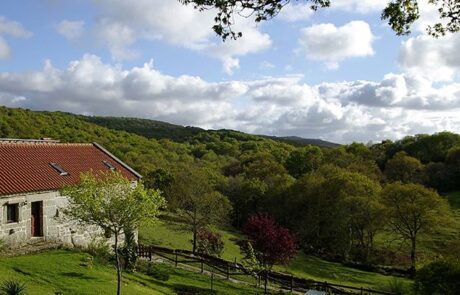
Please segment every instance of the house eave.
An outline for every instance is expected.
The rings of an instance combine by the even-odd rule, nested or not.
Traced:
[[[110,157],[138,178],[139,180],[142,179],[142,175],[140,174],[128,165],[121,160],[99,144],[95,142],[93,142],[93,145],[99,149]]]

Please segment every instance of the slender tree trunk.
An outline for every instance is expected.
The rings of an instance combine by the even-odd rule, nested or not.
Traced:
[[[193,232],[193,246],[192,250],[193,254],[195,254],[196,248],[196,243],[197,233],[197,229],[198,228],[194,227]]]
[[[114,247],[116,264],[117,276],[117,295],[120,295],[121,293],[121,282],[122,278],[121,273],[121,268],[118,250],[118,233],[116,233],[115,236],[115,242]]]
[[[411,269],[410,269],[412,274],[414,274],[416,269],[416,237],[412,237],[411,240]]]

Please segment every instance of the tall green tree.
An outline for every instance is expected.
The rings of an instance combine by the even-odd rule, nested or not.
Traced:
[[[318,253],[329,253],[347,258],[352,255],[354,259],[367,259],[373,248],[375,235],[383,227],[383,209],[379,199],[380,185],[362,174],[350,172],[334,166],[328,165],[323,167],[316,173],[302,177],[290,188],[289,197],[289,208],[285,214],[289,216],[289,225],[296,230],[304,245]]]
[[[415,273],[417,256],[417,243],[421,233],[433,232],[435,229],[447,224],[450,213],[448,202],[440,196],[434,191],[417,184],[404,184],[400,182],[389,184],[382,190],[382,202],[385,206],[386,214],[390,230],[404,239],[410,241],[411,270]]]
[[[387,180],[391,182],[398,181],[405,183],[423,183],[425,178],[424,171],[424,165],[417,159],[413,157],[408,156],[405,152],[398,152],[394,157],[387,162],[385,168],[384,173]]]
[[[121,294],[122,267],[119,255],[119,240],[121,235],[128,231],[136,230],[143,222],[154,222],[158,216],[160,208],[165,206],[165,201],[158,191],[154,190],[146,190],[142,184],[133,185],[133,183],[119,173],[110,171],[106,173],[100,173],[96,174],[90,173],[82,174],[81,179],[79,184],[67,187],[61,193],[68,197],[69,203],[65,211],[65,215],[69,218],[77,221],[84,226],[93,225],[100,227],[103,231],[112,235],[114,239],[114,244],[115,264],[117,272],[117,294]]]
[[[171,173],[167,170],[162,168],[158,168],[158,169],[151,171],[147,174],[145,178],[144,183],[147,188],[156,189],[163,191],[168,187],[170,186],[173,180],[173,177]]]
[[[323,160],[323,153],[319,147],[315,146],[308,145],[307,147],[299,148],[291,152],[284,165],[291,175],[297,178],[307,173],[313,172],[317,170],[321,164]]]
[[[231,209],[231,205],[227,197],[216,191],[210,183],[208,175],[202,169],[191,167],[180,170],[174,175],[174,179],[172,183],[165,191],[168,202],[171,209],[175,210],[179,217],[185,225],[192,233],[192,251],[195,252],[197,247],[197,235],[199,230],[211,225],[218,225],[226,222]]]

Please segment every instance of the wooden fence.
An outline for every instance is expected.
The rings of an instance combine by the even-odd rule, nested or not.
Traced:
[[[309,290],[325,291],[329,294],[346,295],[350,294],[369,295],[375,294],[388,295],[394,295],[394,293],[350,286],[325,282],[321,282],[303,278],[296,277],[288,274],[272,271],[264,271],[256,272],[247,268],[242,264],[225,260],[211,256],[200,254],[194,254],[190,251],[174,249],[150,245],[138,245],[138,254],[140,258],[145,258],[151,261],[154,256],[160,257],[174,263],[177,268],[178,263],[192,265],[200,268],[202,273],[206,270],[210,271],[228,279],[232,278],[241,281],[243,277],[256,279],[258,287],[263,282],[265,286],[269,285],[285,291],[304,293]]]

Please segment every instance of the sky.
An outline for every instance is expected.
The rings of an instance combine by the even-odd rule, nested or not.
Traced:
[[[407,135],[445,131],[460,132],[460,32],[437,39],[427,36],[425,28],[436,21],[436,7],[427,4],[428,0],[420,0],[421,18],[413,27],[411,36],[399,37],[379,18],[387,0],[332,0],[332,7],[313,12],[306,1],[293,1],[272,21],[256,24],[252,18],[236,17],[234,30],[243,32],[243,38],[222,42],[212,30],[214,11],[200,12],[175,0],[1,0],[0,5],[0,105],[38,110],[61,111],[92,115],[139,117],[210,129],[233,129],[256,134],[318,138],[341,143],[379,141],[386,139],[399,139]]]

